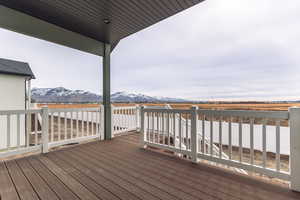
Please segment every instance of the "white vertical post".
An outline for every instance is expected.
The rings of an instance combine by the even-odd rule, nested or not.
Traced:
[[[29,139],[31,132],[31,113],[27,113],[26,116],[26,128],[27,130],[25,132],[25,138],[26,142],[25,142],[27,147],[29,147],[30,143],[29,145]],[[29,110],[31,109],[31,81],[30,78],[27,82],[27,88],[26,109]]]
[[[101,127],[102,129],[102,105],[100,105],[99,109],[99,113],[97,113],[98,118],[97,123],[99,138],[99,140],[102,140],[102,134],[101,136],[102,131]]]
[[[136,107],[136,119],[135,117],[136,123],[135,121],[136,125],[136,130],[139,131],[140,129],[139,119],[141,106],[137,104]]]
[[[191,121],[191,148],[192,158],[192,162],[197,163],[197,156],[198,142],[197,125],[197,112],[198,108],[197,106],[193,106],[192,108]]]
[[[42,107],[42,152],[47,154],[48,150],[49,135],[48,130],[49,132],[48,127],[48,122],[49,112],[48,107],[44,106],[46,107]]]
[[[146,148],[145,147],[144,143],[146,135],[145,133],[144,126],[145,128],[144,124],[145,120],[144,119],[145,114],[144,112],[144,108],[142,105],[140,108],[140,134],[141,132],[140,139],[140,143],[142,148]]]
[[[30,79],[26,82],[28,83],[27,88],[28,92],[27,90],[27,109],[31,109],[31,79]]]
[[[111,111],[110,109],[111,113],[111,138],[115,137],[114,136],[114,132],[115,132],[114,130],[120,128],[120,124],[115,122],[117,121],[116,120],[114,116],[114,112],[115,108],[114,105],[111,104]],[[118,113],[117,114],[117,116],[119,116],[117,119],[121,118],[121,115],[118,115]],[[116,127],[114,126],[117,125]],[[118,111],[116,112],[120,112]],[[118,128],[117,127],[118,125]]]
[[[289,109],[289,113],[290,121],[289,119],[290,127],[290,164],[291,182],[290,186],[292,190],[300,192],[300,141],[300,107],[292,107],[290,108]]]

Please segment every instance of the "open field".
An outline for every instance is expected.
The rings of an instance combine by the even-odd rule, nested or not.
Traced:
[[[289,107],[298,106],[300,107],[300,103],[211,103],[195,104],[187,103],[189,104],[181,103],[178,103],[174,104],[170,104],[173,108],[182,109],[186,109],[190,108],[194,105],[198,106],[200,110],[201,109],[205,109],[226,110],[251,110],[272,111],[287,111]],[[84,108],[96,107],[99,105],[97,104],[46,104],[50,108],[81,108],[86,107]],[[132,106],[137,104],[131,103],[115,103],[112,105],[117,106]],[[167,104],[157,103],[158,104],[150,103],[141,104],[141,105],[152,106],[162,106]],[[38,104],[38,106],[41,106],[46,105],[44,104]]]
[[[169,104],[172,108],[179,109],[189,109],[193,106],[198,106],[199,109],[225,110],[245,110],[268,111],[288,111],[289,106],[290,107],[296,106],[300,107],[300,103],[250,103],[247,102],[243,103],[201,103],[196,104],[188,103],[179,103]],[[100,104],[38,104],[39,107],[46,105],[50,108],[87,108],[98,107]],[[146,103],[144,104],[140,104],[138,105],[153,106],[164,106],[167,104],[161,103]],[[114,103],[113,106],[133,106],[138,104],[130,103]],[[288,127],[288,121],[281,121],[281,126]],[[255,119],[254,124],[260,124],[262,119]],[[270,120],[266,123],[269,125],[274,125],[275,121]],[[249,123],[249,119],[243,119],[243,123]],[[233,118],[232,121],[236,123],[238,119]],[[229,120],[223,118],[223,122]],[[216,117],[214,120],[219,121]]]

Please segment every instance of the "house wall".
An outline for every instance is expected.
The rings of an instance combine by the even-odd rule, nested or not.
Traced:
[[[0,110],[25,110],[25,77],[12,75],[0,74]],[[0,116],[0,150],[6,148],[7,144],[7,116]],[[11,123],[10,127],[11,133],[10,137],[11,143],[11,147],[16,146],[17,142],[17,115],[12,115],[10,119]],[[21,133],[20,137],[21,145],[25,145],[25,116],[21,114],[20,119],[20,133]]]
[[[25,77],[12,75],[0,74],[0,110],[10,110],[25,109]]]

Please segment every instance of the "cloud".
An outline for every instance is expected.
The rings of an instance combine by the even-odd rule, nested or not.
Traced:
[[[171,96],[199,99],[234,99],[238,100],[259,99],[277,99],[300,98],[299,85],[300,60],[298,56],[300,48],[297,42],[300,38],[300,29],[298,25],[300,3],[292,0],[275,2],[270,0],[245,0],[241,1],[235,0],[209,0],[174,17],[160,23],[121,42],[119,48],[115,53],[114,57],[118,66],[114,80],[121,82],[122,78],[117,75],[118,73],[129,77],[132,72],[135,80],[126,81],[124,87],[134,89],[141,92],[146,91],[150,94],[165,94]]]
[[[283,1],[265,0],[208,0],[202,3],[127,38],[121,41],[112,54],[112,91],[133,91],[155,96],[164,96],[186,98],[198,100],[266,100],[289,99],[300,99],[300,44],[300,28],[299,24],[300,12],[300,1],[290,0]],[[102,81],[101,58],[25,36],[0,29],[0,53],[3,57],[26,61],[30,63],[37,77],[33,84],[38,87],[48,87],[63,86],[73,89],[84,89],[99,93],[102,91]]]

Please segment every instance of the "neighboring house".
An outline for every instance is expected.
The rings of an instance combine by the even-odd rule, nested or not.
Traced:
[[[30,108],[30,97],[31,85],[30,81],[35,78],[35,77],[28,63],[4,59],[0,58],[0,110],[22,110]],[[0,149],[7,147],[7,116],[0,116]],[[18,130],[16,129],[17,125],[17,115],[11,115],[10,118],[11,123],[10,134],[10,147],[14,147],[16,145],[17,135]],[[20,134],[21,140],[20,142],[22,146],[25,141],[25,116],[21,114],[20,119]]]

